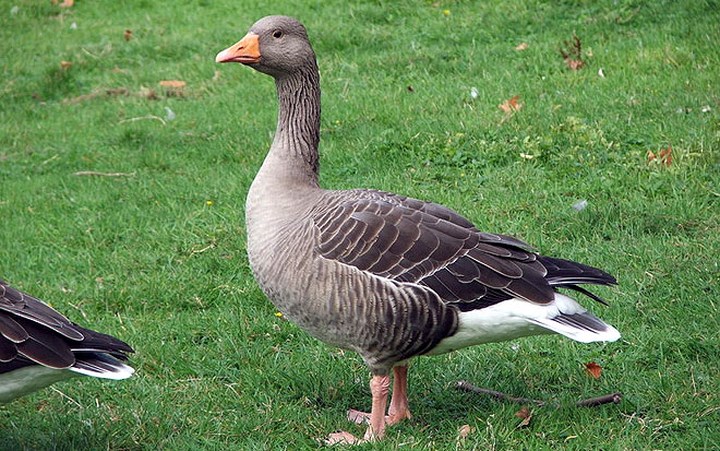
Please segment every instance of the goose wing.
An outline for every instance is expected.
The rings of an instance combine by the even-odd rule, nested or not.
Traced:
[[[69,368],[77,363],[77,352],[86,353],[106,353],[123,360],[127,358],[126,353],[133,352],[131,347],[117,338],[78,326],[41,301],[15,288],[0,279],[0,373],[33,363],[57,369]]]
[[[554,285],[559,285],[565,274],[572,274],[575,282],[581,283],[578,270],[570,262],[542,257],[531,251],[526,243],[511,237],[479,232],[471,222],[452,210],[440,205],[370,190],[365,196],[346,200],[316,215],[315,220],[319,238],[317,249],[321,256],[385,278],[425,285],[437,293],[445,302],[456,304],[462,311],[485,307],[513,297],[543,304],[554,300]],[[544,258],[561,272],[554,278],[549,277]]]

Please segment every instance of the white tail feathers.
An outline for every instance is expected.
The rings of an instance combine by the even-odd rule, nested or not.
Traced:
[[[126,379],[133,375],[134,369],[115,358],[106,354],[94,354],[86,356],[78,357],[76,364],[68,369],[79,374],[105,379],[118,380]]]
[[[588,343],[592,342],[605,341],[611,342],[620,339],[620,334],[613,326],[609,325],[583,308],[573,299],[560,293],[556,293],[554,305],[558,310],[549,315],[542,317],[527,318],[530,322],[579,342]]]
[[[588,343],[602,341],[612,342],[620,339],[620,334],[616,329],[589,313],[586,312],[581,314],[567,315],[560,315],[551,319],[529,320],[535,324],[579,342]]]

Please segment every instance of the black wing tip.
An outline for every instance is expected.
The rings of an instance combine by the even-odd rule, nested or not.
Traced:
[[[607,272],[598,268],[571,260],[540,255],[538,259],[547,270],[546,278],[555,282],[554,285],[565,285],[581,283],[600,285],[618,285],[617,279]]]

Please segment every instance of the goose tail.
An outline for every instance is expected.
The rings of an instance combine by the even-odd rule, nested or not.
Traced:
[[[130,377],[134,374],[135,370],[131,367],[112,355],[103,353],[85,352],[76,352],[76,360],[75,364],[67,369],[76,373],[88,376],[105,379],[118,380],[126,379]]]
[[[557,309],[553,309],[553,314],[542,317],[528,318],[529,322],[579,342],[587,343],[594,342],[612,342],[620,339],[620,334],[617,329],[598,318],[583,308],[573,299],[561,293],[556,293],[554,303]]]

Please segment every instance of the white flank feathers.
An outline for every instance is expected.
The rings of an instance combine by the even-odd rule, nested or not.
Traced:
[[[460,313],[458,330],[455,334],[441,341],[429,354],[441,354],[466,347],[485,343],[505,341],[525,336],[553,333],[557,333],[579,342],[615,341],[621,337],[617,330],[588,312],[573,299],[557,292],[553,303],[547,304],[536,304],[521,299],[513,298],[485,308]],[[580,327],[568,322],[557,322],[573,316],[584,318],[601,326],[596,328]]]

